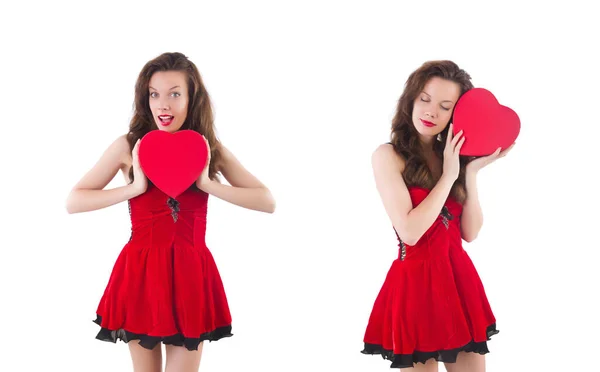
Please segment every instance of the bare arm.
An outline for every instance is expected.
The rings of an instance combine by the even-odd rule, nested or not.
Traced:
[[[483,224],[483,215],[479,199],[476,181],[477,175],[480,170],[497,160],[506,156],[511,151],[515,144],[514,142],[511,146],[504,150],[500,148],[490,155],[477,158],[469,162],[466,167],[466,182],[467,198],[463,206],[463,211],[461,217],[461,234],[463,239],[468,242],[473,241],[478,236]]]
[[[239,161],[228,149],[222,145],[223,163],[221,172],[231,186],[220,183],[201,176],[196,183],[198,188],[223,200],[242,207],[268,213],[273,213],[275,209],[275,201],[269,189],[264,185],[242,165]]]
[[[414,245],[432,225],[438,216],[446,201],[451,189],[453,182],[444,177],[439,181],[429,194],[417,207],[413,208],[409,192],[402,176],[406,162],[394,150],[392,146],[386,144],[379,147],[372,155],[372,163],[376,185],[386,211],[399,237],[408,245]]]
[[[470,242],[476,238],[483,224],[483,215],[479,200],[476,182],[476,172],[467,171],[466,176],[466,182],[467,198],[463,206],[463,211],[461,217],[461,235],[465,241]]]
[[[105,151],[101,157],[96,163],[71,190],[66,201],[66,208],[69,214],[91,211],[101,209],[121,202],[127,200],[140,194],[136,185],[131,184],[107,190],[103,189],[112,180],[119,170],[127,166],[129,153],[129,145],[124,135],[114,141]]]

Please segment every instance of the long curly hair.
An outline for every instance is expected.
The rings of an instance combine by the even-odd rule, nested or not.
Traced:
[[[210,146],[211,158],[209,169],[209,178],[218,180],[222,158],[221,145],[216,135],[213,113],[210,97],[204,85],[198,69],[183,53],[164,53],[146,63],[139,75],[135,87],[134,113],[130,123],[127,139],[131,150],[137,141],[150,131],[158,129],[152,114],[149,103],[149,82],[155,72],[164,71],[181,71],[187,75],[188,93],[188,109],[186,118],[180,130],[191,129],[205,136]],[[133,167],[129,173],[129,178],[133,183]]]
[[[457,83],[460,87],[460,97],[469,90],[473,88],[470,75],[458,67],[456,63],[446,60],[428,61],[410,75],[406,82],[404,90],[398,102],[396,113],[392,121],[391,136],[391,142],[396,152],[405,158],[406,166],[402,176],[408,186],[418,186],[430,189],[434,187],[438,180],[433,175],[426,161],[417,131],[412,121],[414,103],[428,81],[435,76]],[[458,178],[452,188],[450,195],[462,203],[466,199],[465,172],[466,164],[473,158],[460,156],[460,170]],[[450,126],[446,126],[432,146],[435,153],[443,162],[443,153]]]

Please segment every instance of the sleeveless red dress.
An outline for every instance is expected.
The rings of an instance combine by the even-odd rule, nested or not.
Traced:
[[[378,354],[392,362],[391,368],[408,368],[431,359],[447,363],[455,363],[459,351],[488,353],[487,342],[496,332],[496,322],[479,276],[470,258],[462,246],[460,228],[461,204],[449,196],[438,218],[414,246],[407,245],[399,237],[399,257],[393,262],[373,307],[364,337],[364,354]],[[418,187],[408,187],[414,208],[425,199],[430,190]]]
[[[157,188],[150,185],[145,193],[129,200],[129,208],[132,226],[132,236],[122,250],[116,261],[97,310],[96,322],[101,328],[96,339],[117,343],[117,339],[124,341],[139,340],[141,346],[151,350],[159,343],[183,346],[190,350],[197,350],[200,343],[206,340],[212,341],[231,336],[231,317],[225,292],[215,261],[205,242],[206,222],[208,195],[193,186],[175,200],[169,197]]]

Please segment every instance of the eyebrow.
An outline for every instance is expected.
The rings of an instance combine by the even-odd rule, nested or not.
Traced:
[[[449,100],[445,100],[443,101],[442,102],[442,103],[445,102],[455,103],[453,101]],[[430,97],[432,96],[430,95],[424,91],[421,92],[425,94]]]
[[[175,86],[171,88],[168,90],[172,90],[176,88],[180,88],[180,86]],[[151,86],[148,87],[151,89],[158,90],[156,89]]]

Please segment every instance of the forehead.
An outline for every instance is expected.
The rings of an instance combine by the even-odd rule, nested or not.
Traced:
[[[455,82],[438,77],[434,77],[428,80],[423,89],[423,91],[435,99],[441,101],[448,100],[454,102],[457,100],[460,94],[460,86]]]
[[[187,84],[186,73],[179,71],[160,71],[154,73],[151,78],[149,82],[150,86],[156,89],[169,89],[175,86],[185,87]]]

